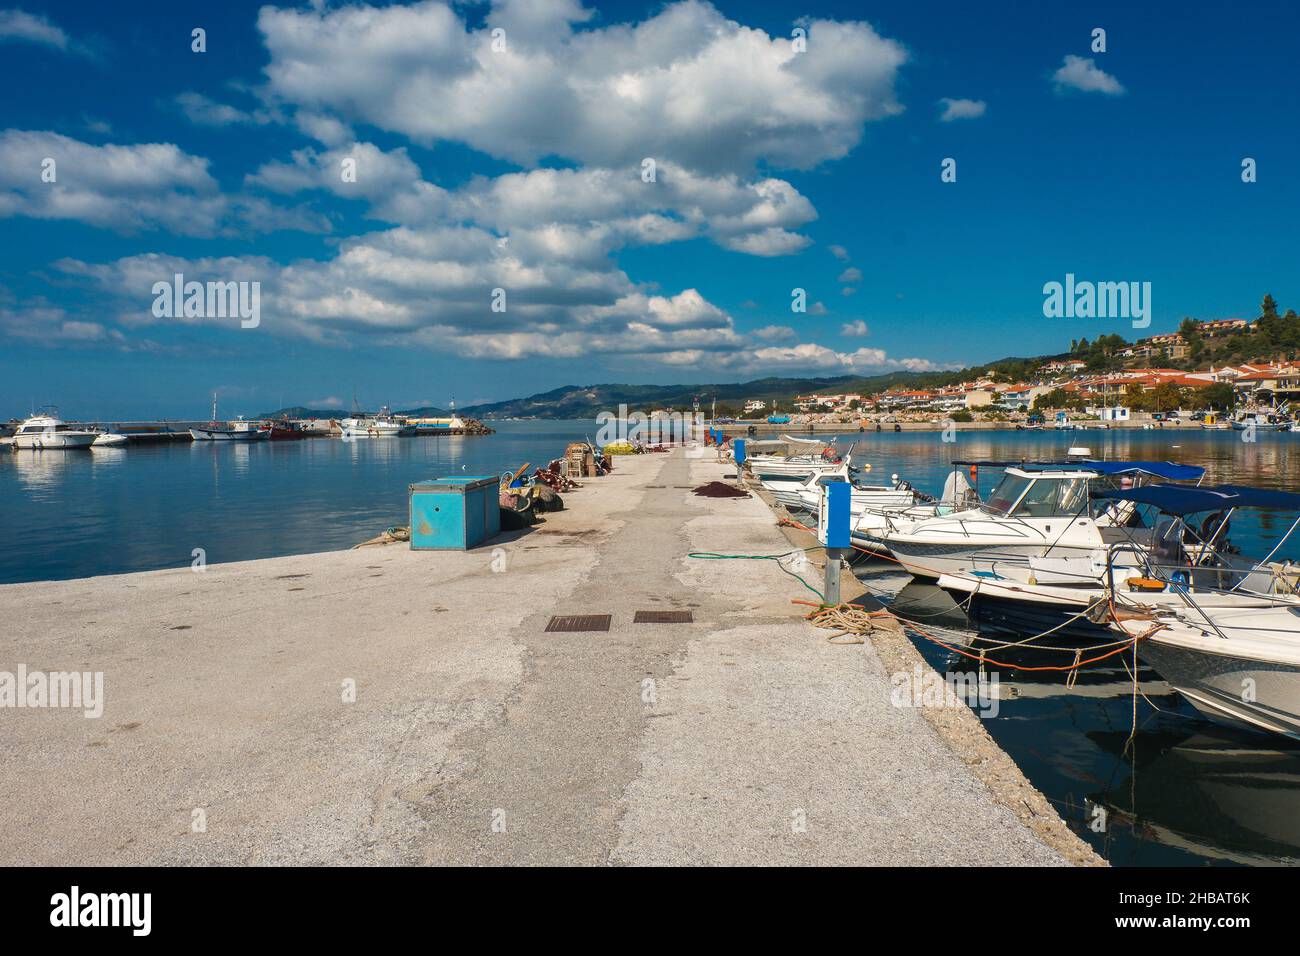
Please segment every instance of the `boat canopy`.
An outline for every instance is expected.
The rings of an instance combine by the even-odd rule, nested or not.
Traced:
[[[1158,484],[1128,489],[1112,489],[1096,492],[1093,497],[1122,500],[1155,506],[1165,513],[1176,516],[1235,508],[1254,508],[1300,512],[1300,494],[1268,489],[1259,489],[1243,486],[1225,485],[1196,487]]]
[[[1001,468],[1014,467],[1029,471],[1054,469],[1070,469],[1078,471],[1092,471],[1104,475],[1143,473],[1170,481],[1198,480],[1204,475],[1205,469],[1198,466],[1184,465],[1168,462],[1140,461],[1097,461],[1091,460],[1059,462],[998,461],[972,460],[968,461],[952,461],[953,466],[997,467]]]

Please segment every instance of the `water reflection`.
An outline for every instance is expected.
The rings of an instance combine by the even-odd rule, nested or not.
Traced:
[[[984,722],[987,730],[1081,837],[1115,865],[1243,865],[1300,864],[1300,748],[1279,738],[1235,731],[1205,721],[1148,666],[1138,665],[1140,695],[1134,700],[1131,661],[1127,654],[1081,669],[1072,686],[1064,673],[1023,670],[1046,662],[1043,653],[991,643],[1017,640],[1014,636],[977,634],[949,595],[932,585],[910,582],[887,565],[871,562],[858,568],[859,577],[882,592],[905,581],[888,602],[896,612],[951,646],[974,652],[984,648],[988,658],[1010,666],[986,665],[986,673],[998,675],[1000,708],[997,716]],[[915,645],[931,664],[944,673],[969,673],[980,664],[912,634]]]
[[[53,450],[13,449],[1,452],[4,461],[8,463],[21,484],[32,492],[44,492],[60,487],[74,475],[89,470],[92,463],[93,453],[87,449]]]

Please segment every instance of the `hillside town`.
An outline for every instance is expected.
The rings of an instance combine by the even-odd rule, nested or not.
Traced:
[[[1300,323],[1293,310],[1280,317],[1271,296],[1265,298],[1259,320],[1233,318],[1202,322],[1186,319],[1177,332],[1151,336],[1129,344],[1117,335],[1073,342],[1069,355],[1043,360],[1011,360],[973,371],[962,380],[924,386],[913,383],[873,392],[794,395],[783,413],[776,403],[755,399],[744,404],[745,418],[789,417],[790,423],[888,423],[987,422],[1030,426],[1089,421],[1113,426],[1144,427],[1180,423],[1227,428],[1233,420],[1253,419],[1274,424],[1290,424],[1292,406],[1300,408],[1300,364],[1291,348]],[[1239,360],[1253,351],[1273,357]]]

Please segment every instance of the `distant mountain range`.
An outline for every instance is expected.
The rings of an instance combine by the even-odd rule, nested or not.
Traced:
[[[279,419],[283,418],[296,419],[339,419],[351,417],[355,413],[341,408],[327,409],[314,409],[301,406],[291,406],[272,411],[259,413],[251,417],[258,419]],[[451,412],[437,407],[427,406],[418,409],[398,410],[395,413],[414,417],[450,417]],[[374,411],[366,411],[366,415],[374,415]]]
[[[583,386],[569,385],[522,398],[466,406],[455,410],[462,416],[487,420],[513,418],[588,419],[603,411],[617,412],[619,405],[626,405],[629,411],[648,411],[656,409],[690,410],[694,399],[699,398],[702,412],[708,413],[715,398],[720,410],[734,411],[745,401],[753,399],[766,402],[770,410],[773,401],[779,402],[788,410],[788,401],[796,395],[820,392],[868,394],[902,384],[938,384],[959,380],[965,372],[899,372],[864,377],[851,375],[807,378],[769,377],[737,383],[657,385],[597,384]],[[342,409],[313,409],[297,406],[259,414],[256,418],[343,418],[352,414]],[[397,414],[422,417],[447,417],[453,413],[438,407],[395,410]]]
[[[734,406],[751,399],[786,402],[795,395],[816,392],[847,392],[875,390],[916,377],[915,373],[893,373],[866,379],[856,376],[805,378],[770,377],[739,383],[656,385],[601,384],[582,386],[571,385],[519,399],[468,406],[459,410],[463,415],[483,419],[522,418],[592,418],[602,411],[617,412],[619,405],[626,405],[630,411],[660,409],[690,411],[694,399],[699,398],[701,410],[707,414],[715,397],[720,405]]]

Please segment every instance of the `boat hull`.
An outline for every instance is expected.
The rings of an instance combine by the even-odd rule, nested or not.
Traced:
[[[1058,603],[1004,598],[985,590],[972,591],[962,588],[946,586],[946,579],[940,579],[939,585],[966,614],[969,621],[980,630],[1017,635],[1043,634],[1051,630],[1051,639],[1070,639],[1087,640],[1114,637],[1107,624],[1098,624],[1079,614],[1085,609],[1076,603]]]
[[[899,539],[893,536],[886,536],[884,542],[899,561],[915,578],[935,579],[944,574],[958,574],[974,570],[993,571],[1000,566],[1029,567],[1029,557],[1041,555],[1046,547],[1043,543],[1026,543],[1022,544],[983,542],[965,544],[957,543],[926,543]],[[1088,557],[1095,548],[1095,544],[1080,548],[1057,543],[1050,548],[1054,555]]]
[[[13,442],[14,448],[38,450],[69,450],[89,448],[95,442],[96,434],[91,432],[84,433],[54,432],[50,434],[30,434],[14,436]]]
[[[1202,647],[1193,648],[1162,640],[1158,634],[1139,645],[1139,656],[1149,664],[1194,707],[1207,718],[1240,729],[1281,734],[1300,740],[1300,665],[1247,659],[1227,653],[1216,653]],[[1251,694],[1242,693],[1249,687]]]
[[[246,442],[259,440],[268,437],[270,433],[253,430],[243,430],[239,431],[224,429],[189,428],[189,432],[194,441],[238,441]]]

